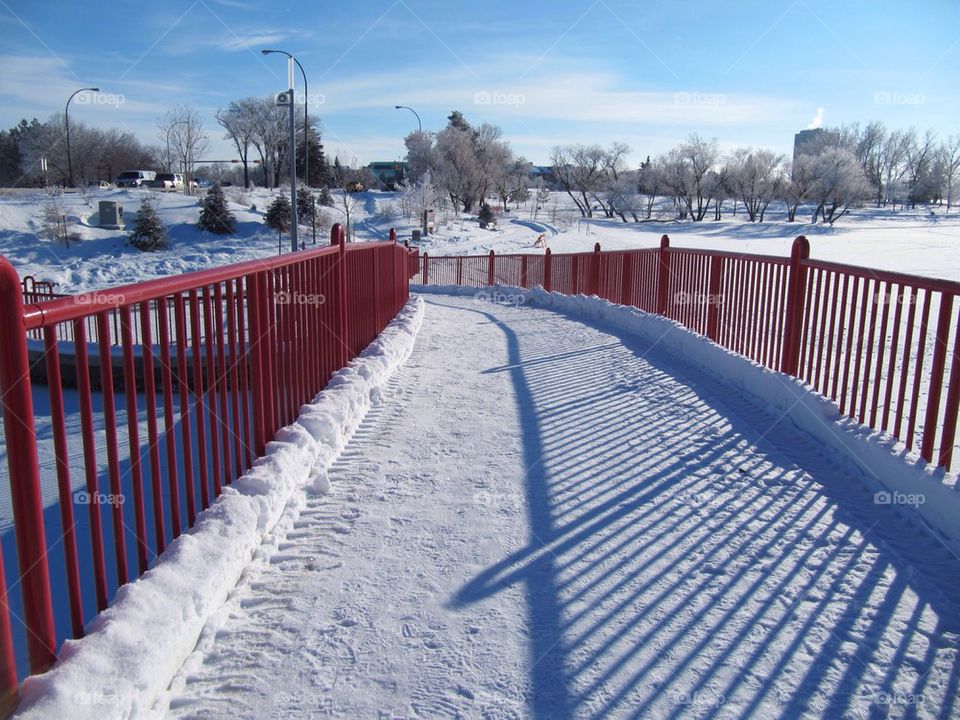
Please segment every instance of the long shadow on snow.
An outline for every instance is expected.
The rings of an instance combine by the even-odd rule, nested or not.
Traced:
[[[536,320],[519,314],[509,327],[492,313],[475,310],[505,332],[510,363],[485,372],[509,372],[515,386],[527,472],[524,478],[531,534],[530,544],[479,575],[454,597],[454,607],[480,601],[517,582],[524,582],[530,612],[532,708],[536,717],[677,716],[723,708],[737,715],[835,716],[858,711],[883,718],[896,698],[923,697],[927,713],[946,718],[960,709],[955,648],[960,588],[960,561],[907,516],[874,502],[857,470],[836,463],[789,425],[729,392],[720,382],[691,368],[670,388],[662,384],[678,370],[678,358],[634,338],[621,338],[623,350],[613,377],[608,367],[597,370],[597,347],[557,354],[548,332],[536,331]],[[931,686],[930,669],[949,663],[947,688]],[[645,396],[677,409],[672,415],[652,408]],[[703,397],[713,411],[688,412]],[[532,323],[521,344],[515,326]],[[672,446],[664,447],[663,428],[671,430]],[[880,597],[875,612],[865,607],[871,597]],[[869,669],[871,665],[887,668],[882,678]]]

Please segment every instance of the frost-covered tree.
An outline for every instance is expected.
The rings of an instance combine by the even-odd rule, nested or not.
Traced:
[[[667,185],[677,200],[681,217],[689,217],[695,221],[702,221],[709,208],[710,200],[708,173],[713,169],[719,158],[719,148],[717,139],[706,140],[693,133],[684,143],[666,153],[664,165]]]
[[[218,182],[211,186],[203,200],[198,223],[199,229],[217,234],[229,234],[234,232],[236,221],[235,216],[230,212],[225,195]]]
[[[435,207],[440,194],[432,181],[431,173],[428,169],[417,181],[406,180],[400,184],[399,201],[401,208],[408,217],[421,218],[424,211]]]
[[[742,201],[750,222],[763,222],[765,212],[771,201],[778,195],[781,178],[780,168],[784,160],[783,156],[764,149],[756,150],[752,148],[740,148],[734,152],[730,162],[730,183],[737,198]]]
[[[165,229],[156,210],[155,202],[150,195],[145,195],[138,210],[132,230],[129,236],[131,244],[140,251],[157,251],[167,248],[167,242]]]
[[[231,102],[227,108],[218,110],[216,114],[217,122],[225,129],[225,137],[233,141],[238,153],[243,169],[243,181],[245,189],[250,187],[249,166],[249,154],[256,131],[254,119],[255,119],[258,100],[252,96],[238,101]]]
[[[815,180],[811,190],[811,200],[817,204],[810,222],[816,222],[818,217],[831,225],[848,211],[850,206],[868,196],[870,189],[862,168],[850,151],[842,148],[831,148],[814,157],[812,169]]]

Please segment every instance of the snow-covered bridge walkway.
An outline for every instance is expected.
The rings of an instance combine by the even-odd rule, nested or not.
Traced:
[[[428,294],[427,313],[413,354],[331,471],[329,495],[301,495],[207,630],[168,692],[172,717],[621,717],[947,717],[960,712],[955,604],[960,562],[932,537],[874,501],[861,479],[820,451],[807,436],[661,349],[543,310]]]

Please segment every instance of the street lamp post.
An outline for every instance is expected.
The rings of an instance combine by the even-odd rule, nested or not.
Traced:
[[[284,93],[277,94],[277,105],[289,105],[290,144],[289,149],[290,158],[291,210],[291,240],[292,252],[297,252],[299,249],[296,174],[296,132],[294,116],[295,104],[295,77],[293,66],[296,60],[292,55],[283,51],[275,51],[288,56],[288,83],[289,89]],[[264,50],[263,54],[274,52]],[[286,96],[285,102],[280,99]]]
[[[412,112],[415,116],[417,120],[418,124],[418,132],[422,133],[422,125],[420,117],[418,113],[414,110],[408,106],[396,105],[394,109],[406,109]]]
[[[74,187],[74,179],[73,175],[70,142],[69,117],[69,105],[73,98],[78,94],[85,91],[99,92],[99,87],[89,87],[87,88],[82,88],[76,91],[68,98],[65,109],[65,119],[66,141],[68,160],[68,182],[70,187]]]
[[[304,85],[304,180],[307,185],[310,186],[309,169],[309,154],[308,131],[308,87],[306,74],[304,69],[296,57],[286,51],[278,50],[265,49],[261,51],[264,56],[273,53],[279,53],[285,55],[294,61],[302,74]]]

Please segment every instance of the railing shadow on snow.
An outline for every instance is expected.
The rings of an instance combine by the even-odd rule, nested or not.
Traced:
[[[610,365],[597,369],[598,347],[557,354],[550,338],[535,334],[521,341],[515,330],[487,311],[475,310],[501,329],[508,345],[509,363],[485,372],[509,372],[515,389],[526,469],[524,480],[530,535],[529,544],[473,578],[450,600],[453,608],[480,602],[517,583],[523,583],[529,611],[531,710],[539,718],[627,716],[664,718],[732,712],[734,716],[837,717],[857,704],[883,716],[894,702],[922,698],[928,713],[943,718],[957,712],[960,672],[945,639],[958,630],[960,560],[886,506],[873,504],[865,485],[778,419],[725,394],[716,382],[694,371],[664,388],[678,361],[641,340],[623,339],[616,382],[610,382]],[[949,662],[947,688],[931,686],[932,668]],[[706,397],[714,411],[702,416],[682,409]],[[888,669],[877,678],[873,661]],[[663,403],[682,410],[664,414]],[[637,402],[645,395],[659,402]]]

